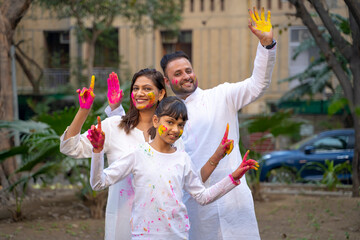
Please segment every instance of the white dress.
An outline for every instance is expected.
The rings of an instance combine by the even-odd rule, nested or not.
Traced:
[[[183,194],[183,190],[187,191],[199,204],[204,205],[214,201],[225,194],[236,186],[228,175],[224,175],[221,181],[206,190],[197,174],[193,169],[191,161],[189,156],[186,152],[178,150],[173,153],[161,153],[152,148],[148,143],[140,144],[135,151],[112,163],[109,167],[104,170],[104,166],[103,153],[94,153],[92,158],[90,183],[94,190],[101,190],[132,174],[135,193],[131,222],[132,228],[132,239],[150,239],[154,240],[165,239],[167,240],[188,239],[189,222],[187,210],[182,200]]]
[[[234,170],[238,167],[242,160],[238,145],[239,141],[239,135],[238,112],[242,107],[252,102],[261,96],[269,85],[273,68],[275,63],[276,49],[267,50],[259,44],[255,60],[253,73],[251,77],[243,81],[235,83],[224,83],[212,89],[204,90],[198,89],[185,99],[185,103],[187,107],[189,120],[187,122],[182,136],[186,151],[190,156],[197,172],[203,166],[210,157],[212,153],[218,146],[222,138],[228,122],[230,126],[228,139],[234,139],[234,148],[231,154],[222,159],[219,164],[205,184],[206,186],[210,186],[222,179],[224,175]],[[191,226],[190,233],[190,240],[197,240],[201,239],[212,240],[256,240],[260,239],[252,195],[244,176],[241,185],[222,198],[215,202],[206,206],[201,206],[192,199],[185,195],[185,203],[188,209]]]
[[[127,240],[131,239],[131,233],[129,221],[131,216],[131,209],[134,196],[134,191],[131,182],[131,175],[109,188],[108,195],[105,217],[105,240]],[[112,116],[102,121],[102,129],[105,133],[105,139],[104,150],[107,156],[107,160],[109,165],[129,152],[134,150],[140,143],[145,143],[145,139],[142,131],[136,128],[132,129],[128,135],[121,129],[118,126],[121,120],[121,116]],[[90,142],[87,138],[87,131],[83,134],[79,134],[64,141],[64,133],[61,137],[60,152],[74,158],[90,158],[92,155],[92,146]],[[183,149],[182,141],[177,140],[176,145],[179,149]]]

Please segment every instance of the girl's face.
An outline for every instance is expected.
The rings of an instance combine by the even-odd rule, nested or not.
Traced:
[[[154,116],[154,125],[156,129],[157,127],[157,133],[156,137],[159,137],[164,141],[169,144],[173,144],[174,142],[180,138],[183,132],[184,128],[186,122],[181,118],[175,119],[169,116],[164,116],[160,117],[160,120],[155,114]]]
[[[164,96],[165,92],[165,90],[163,89],[159,91],[158,89],[153,82],[153,81],[145,76],[141,76],[136,79],[136,80],[133,86],[133,88],[131,94],[131,99],[135,107],[139,110],[154,108],[156,108],[156,106],[157,102],[161,100]]]

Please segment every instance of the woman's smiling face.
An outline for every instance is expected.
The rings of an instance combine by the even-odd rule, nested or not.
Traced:
[[[155,85],[152,80],[145,76],[141,76],[136,79],[136,80],[132,88],[131,97],[131,99],[134,105],[138,110],[149,109],[155,107],[157,102],[162,99],[165,91],[163,90],[159,91],[159,90]]]

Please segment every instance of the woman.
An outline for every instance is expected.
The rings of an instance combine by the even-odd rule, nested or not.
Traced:
[[[130,109],[123,117],[119,116],[113,116],[108,118],[101,122],[102,128],[106,135],[106,139],[104,145],[104,153],[106,154],[109,165],[129,152],[134,150],[139,144],[151,141],[148,130],[152,125],[152,118],[159,101],[161,101],[166,95],[164,79],[162,74],[154,69],[144,69],[134,74],[131,84],[130,93]],[[128,177],[113,185],[109,189],[105,218],[105,239],[131,239],[130,222],[132,201],[134,196],[134,192],[131,183],[131,177]],[[72,123],[61,137],[60,151],[68,156],[76,158],[90,158],[92,154],[92,146],[90,142],[87,138],[87,132],[80,135],[81,128],[89,113],[95,95],[93,93],[94,81],[93,79],[89,89],[83,88],[82,91],[78,90],[79,98],[80,108]],[[229,149],[233,142],[227,139],[227,134],[219,147],[211,162],[219,162],[225,152],[230,153]],[[174,143],[179,149],[183,149],[181,140]],[[211,171],[217,166],[206,164],[209,170]],[[109,89],[112,88],[109,83]],[[111,97],[109,101],[111,104]]]

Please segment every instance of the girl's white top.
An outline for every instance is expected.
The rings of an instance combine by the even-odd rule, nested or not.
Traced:
[[[134,196],[134,191],[131,182],[132,180],[130,175],[128,177],[110,187],[108,192],[108,196],[105,217],[105,240],[127,240],[131,239],[130,221],[132,204]],[[105,134],[104,152],[106,153],[107,159],[109,165],[129,152],[134,150],[140,143],[145,143],[144,135],[142,131],[136,128],[132,129],[129,134],[126,134],[124,130],[119,128],[119,124],[121,120],[121,116],[112,116],[102,121],[102,129]],[[90,158],[92,155],[92,150],[93,148],[90,142],[87,138],[87,131],[83,134],[79,134],[64,141],[64,133],[61,137],[60,152],[74,158]],[[179,149],[183,149],[182,140],[177,140],[176,145]]]
[[[104,166],[103,153],[93,153],[90,183],[94,190],[101,190],[113,184],[131,174],[133,175],[133,184],[135,195],[131,218],[132,234],[132,239],[188,239],[189,222],[187,210],[182,200],[183,194],[183,190],[187,191],[199,204],[204,205],[212,202],[225,194],[236,186],[232,181],[230,177],[226,175],[221,181],[209,188],[205,188],[197,174],[193,168],[189,155],[183,151],[178,150],[173,153],[161,153],[152,148],[148,143],[140,144],[135,151],[117,160],[104,170]]]

